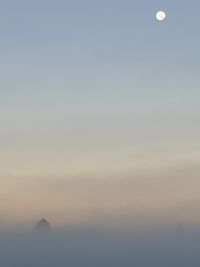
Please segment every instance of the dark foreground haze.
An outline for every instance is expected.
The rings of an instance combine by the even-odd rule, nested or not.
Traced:
[[[191,228],[184,231],[180,226],[176,229],[160,230],[146,231],[148,230],[127,231],[88,227],[82,228],[70,228],[63,230],[52,230],[48,233],[22,232],[14,233],[13,231],[9,233],[1,232],[0,237],[0,266],[5,267],[85,267],[127,267],[131,266],[140,267],[179,267],[177,266],[187,267],[200,266],[200,228]]]

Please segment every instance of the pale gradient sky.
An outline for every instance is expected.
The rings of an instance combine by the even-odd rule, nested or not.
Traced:
[[[196,216],[196,207],[198,200],[197,177],[199,173],[200,155],[200,130],[199,79],[200,57],[199,15],[200,5],[199,1],[139,0],[82,1],[46,0],[24,1],[0,0],[0,173],[1,203],[0,214],[6,220],[33,220],[46,212],[52,219],[56,220],[52,214],[57,214],[57,221],[64,223],[68,221],[77,222],[90,218],[92,197],[89,186],[91,178],[95,180],[92,191],[98,191],[98,181],[103,181],[104,187],[109,182],[108,190],[113,201],[108,208],[105,204],[104,191],[101,196],[97,194],[97,213],[93,219],[103,217],[101,209],[114,217],[124,212],[115,210],[117,203],[121,206],[127,205],[127,214],[131,209],[134,215],[140,210],[137,194],[143,197],[144,204],[140,213],[149,215],[151,200],[155,203],[160,200],[160,205],[155,207],[158,221],[162,213],[174,220],[182,218],[189,222],[188,213],[191,213],[191,220],[200,221],[200,215]],[[77,180],[76,186],[70,186],[71,190],[60,193],[60,203],[52,201],[59,193],[51,184],[61,180],[67,182]],[[176,211],[187,202],[187,191],[191,192],[186,215],[174,216],[172,205]],[[125,188],[131,187],[127,198],[122,205],[118,196],[126,194],[120,191],[122,180],[126,175]],[[155,12],[163,8],[167,13],[167,18],[162,24],[155,21]],[[176,186],[177,181],[172,179],[178,171],[183,181],[181,187]],[[134,184],[139,183],[138,176],[141,172],[145,177],[141,182],[142,187],[135,191]],[[148,187],[149,179],[153,184],[158,183],[157,188],[163,195],[154,194],[154,187]],[[65,203],[70,201],[71,218],[69,219]],[[167,196],[175,184],[173,195],[168,204]],[[40,210],[36,209],[39,201],[45,203]],[[47,183],[46,188],[39,184],[44,178]],[[33,199],[40,187],[38,199]],[[146,180],[148,190],[144,189]],[[21,214],[25,208],[26,216]],[[82,201],[86,205],[81,209]],[[70,200],[69,192],[74,197]],[[80,200],[75,196],[80,193]],[[161,174],[154,177],[153,173]]]

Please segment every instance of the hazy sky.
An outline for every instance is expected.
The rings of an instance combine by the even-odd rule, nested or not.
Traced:
[[[29,1],[0,0],[0,189],[0,214],[4,221],[32,220],[46,214],[53,220],[64,223],[70,222],[93,221],[101,217],[102,221],[109,217],[113,220],[118,216],[124,220],[134,216],[163,218],[163,214],[169,219],[193,221],[197,222],[200,218],[196,213],[195,203],[199,203],[198,180],[200,157],[200,147],[199,136],[200,132],[199,79],[200,57],[199,13],[200,3],[195,0],[188,1],[120,0],[83,0],[41,0]],[[160,9],[166,10],[167,18],[163,23],[155,21],[155,12]],[[102,182],[103,192],[99,193],[98,180]],[[58,182],[59,187],[51,185]],[[60,181],[66,186],[60,187]],[[110,201],[110,205],[105,204]]]

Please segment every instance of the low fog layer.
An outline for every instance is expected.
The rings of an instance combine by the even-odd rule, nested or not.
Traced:
[[[33,231],[21,231],[17,233],[11,232],[1,232],[0,237],[0,266],[7,267],[67,267],[65,266],[74,267],[123,267],[135,266],[138,267],[179,267],[177,266],[188,267],[199,266],[200,238],[200,227],[195,229],[187,226],[187,230],[180,226],[178,226],[173,229],[158,230],[130,229],[127,231],[111,229],[88,227],[76,228],[70,227],[63,230],[58,230],[52,229],[51,232],[40,233]]]

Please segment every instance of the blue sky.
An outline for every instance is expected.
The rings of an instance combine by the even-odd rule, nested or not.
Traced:
[[[144,1],[103,1],[99,2],[95,1],[37,1],[32,2],[28,1],[1,1],[1,71],[2,75],[1,84],[1,102],[7,111],[8,104],[13,102],[12,108],[8,107],[8,114],[12,109],[16,115],[15,107],[26,105],[37,107],[36,118],[41,117],[44,105],[51,112],[51,104],[62,105],[66,104],[78,111],[91,106],[90,111],[108,101],[108,106],[115,105],[123,100],[123,107],[115,107],[118,111],[125,106],[139,103],[144,101],[145,96],[150,97],[145,105],[157,105],[158,101],[164,103],[172,96],[176,99],[181,93],[188,98],[188,82],[192,86],[193,96],[198,85],[198,65],[199,59],[198,48],[199,44],[198,27],[198,4],[195,0],[189,4],[183,1],[179,4],[172,1],[149,1],[147,5]],[[154,18],[155,11],[161,8],[166,10],[168,18],[164,23],[157,23]],[[68,113],[67,109],[63,106],[63,111]],[[177,99],[176,104],[180,104]]]
[[[99,177],[107,175],[112,178],[117,174],[146,172],[148,168],[163,170],[163,177],[168,166],[181,166],[182,172],[191,163],[199,164],[199,95],[199,69],[200,65],[199,42],[199,12],[200,4],[196,1],[103,1],[4,1],[0,0],[0,7],[0,136],[0,177],[27,177],[30,181],[34,177],[64,177],[92,175]],[[155,21],[155,12],[161,9],[167,12],[167,19],[162,23]],[[0,184],[4,184],[3,178]]]

